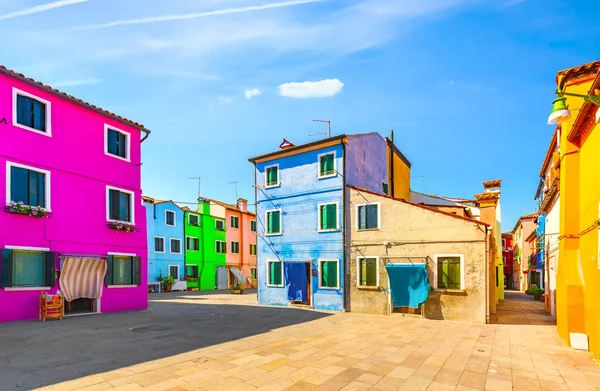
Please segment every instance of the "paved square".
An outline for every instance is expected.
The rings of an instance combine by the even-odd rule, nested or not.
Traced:
[[[600,390],[600,369],[588,352],[578,352],[566,347],[557,335],[550,321],[540,310],[542,305],[526,297],[524,301],[507,301],[500,309],[498,322],[505,323],[517,318],[520,323],[542,323],[542,325],[516,324],[475,325],[397,316],[386,317],[348,313],[332,314],[305,310],[255,306],[256,295],[204,294],[187,292],[152,295],[149,311],[77,317],[43,323],[37,321],[0,324],[0,391],[42,388],[49,390],[284,390],[398,390]],[[532,316],[524,316],[522,312],[538,311]]]

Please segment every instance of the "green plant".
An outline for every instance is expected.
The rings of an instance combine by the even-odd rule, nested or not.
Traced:
[[[41,218],[46,216],[46,212],[43,208],[36,206],[28,206],[21,202],[17,202],[11,201],[9,206],[13,210],[18,213],[36,217]]]
[[[174,285],[175,281],[174,277],[169,275],[164,277],[162,282],[164,287],[171,287]]]
[[[544,294],[544,290],[540,288],[536,287],[531,287],[527,289],[525,293],[534,297],[534,299],[539,300],[542,296]]]

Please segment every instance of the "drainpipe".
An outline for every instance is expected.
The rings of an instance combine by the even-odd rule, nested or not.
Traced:
[[[488,226],[485,226],[485,300],[486,320],[486,324],[490,324],[489,294],[489,254],[490,250],[489,249]]]
[[[342,139],[342,160],[343,168],[342,181],[343,185],[342,194],[343,213],[342,242],[343,253],[344,267],[344,277],[343,275],[344,287],[343,291],[344,293],[344,311],[350,311],[349,300],[349,278],[345,277],[350,275],[349,274],[350,267],[349,262],[349,258],[346,254],[347,248],[346,237],[347,223],[346,192],[346,161],[345,144]]]
[[[389,149],[390,155],[390,173],[388,181],[389,194],[388,195],[396,199],[395,195],[394,180],[394,153],[393,149],[394,143],[394,132],[392,129],[390,132],[390,138],[392,147],[390,147]]]

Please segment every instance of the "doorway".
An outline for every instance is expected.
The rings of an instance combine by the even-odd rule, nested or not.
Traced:
[[[312,292],[311,285],[311,262],[285,262],[284,265],[285,285],[287,289],[287,294],[290,304],[296,305],[311,306],[311,296]]]
[[[79,298],[69,302],[67,300],[64,304],[65,308],[65,315],[76,315],[96,313],[98,312],[97,307],[97,300],[88,298]]]

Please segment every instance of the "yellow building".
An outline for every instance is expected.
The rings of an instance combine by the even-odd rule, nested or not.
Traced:
[[[600,126],[598,122],[598,106],[587,99],[568,95],[572,94],[589,95],[600,95],[600,60],[573,68],[558,72],[557,77],[557,87],[564,97],[555,100],[555,109],[549,119],[558,124],[557,130],[560,142],[558,167],[560,171],[560,247],[556,279],[556,311],[558,332],[565,341],[575,347],[586,348],[587,343],[596,357],[600,357],[600,265],[599,256],[600,182]],[[566,99],[570,113],[570,117],[559,101]]]

